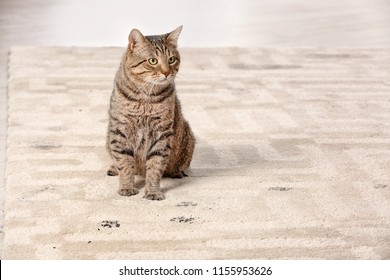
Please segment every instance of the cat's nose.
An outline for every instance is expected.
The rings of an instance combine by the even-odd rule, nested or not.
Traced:
[[[162,74],[166,77],[168,77],[170,75],[171,71],[169,70],[165,71],[163,71]]]

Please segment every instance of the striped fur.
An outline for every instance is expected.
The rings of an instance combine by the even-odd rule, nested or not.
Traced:
[[[157,36],[144,36],[136,29],[132,30],[129,36],[129,44],[116,75],[109,110],[109,124],[107,136],[107,148],[114,163],[108,170],[107,175],[119,175],[119,195],[129,196],[137,194],[138,190],[134,184],[134,176],[138,174],[146,177],[145,198],[153,200],[164,200],[164,195],[160,188],[160,181],[163,176],[181,178],[185,176],[185,171],[189,166],[191,161],[195,143],[193,134],[188,124],[182,116],[180,103],[176,95],[174,79],[179,69],[180,63],[180,56],[177,50],[177,40],[182,28],[181,26],[170,33]]]

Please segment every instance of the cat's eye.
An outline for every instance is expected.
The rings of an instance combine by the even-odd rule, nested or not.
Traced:
[[[148,59],[149,64],[154,65],[156,65],[158,62],[159,61],[155,58],[152,58]]]
[[[172,56],[168,58],[168,62],[169,64],[173,64],[176,60],[177,59],[173,56]]]

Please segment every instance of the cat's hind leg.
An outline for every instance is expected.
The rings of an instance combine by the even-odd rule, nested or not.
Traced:
[[[166,177],[174,179],[181,179],[189,176],[183,171],[178,171],[180,172],[172,173],[164,173],[164,177]]]
[[[109,176],[118,176],[119,174],[119,173],[115,166],[112,164],[107,170],[106,174]]]
[[[164,173],[164,177],[167,177],[177,179],[181,179],[189,176],[185,172],[189,167],[191,162],[194,150],[195,144],[195,139],[193,134],[187,122],[183,122],[183,127],[180,131],[183,135],[179,136],[180,141],[176,141],[174,148],[171,153],[170,159],[166,169]]]

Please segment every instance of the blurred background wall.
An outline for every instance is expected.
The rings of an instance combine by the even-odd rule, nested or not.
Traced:
[[[327,46],[331,47],[346,46],[390,46],[390,0],[166,0],[162,1],[142,0],[0,0],[0,40],[2,44],[25,44],[100,46],[122,46],[126,44],[127,36],[131,28],[137,27],[146,34],[156,34],[168,32],[180,24],[185,26],[180,40],[181,46],[190,47],[240,46],[245,47],[278,46]]]

